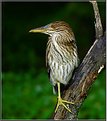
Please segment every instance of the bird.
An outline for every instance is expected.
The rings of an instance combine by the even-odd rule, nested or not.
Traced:
[[[55,94],[55,86],[57,86],[57,91],[58,95],[57,99],[57,103],[56,107],[55,112],[57,112],[59,106],[63,106],[65,109],[71,113],[71,111],[67,106],[66,104],[74,104],[76,103],[72,102],[62,99],[61,94],[61,88],[60,86],[61,84],[66,86],[69,82],[72,77],[72,76],[74,69],[78,67],[79,61],[78,55],[76,42],[74,34],[72,30],[72,29],[69,24],[64,21],[57,21],[53,22],[44,26],[38,28],[32,29],[28,32],[39,33],[43,33],[49,35],[47,44],[46,53],[46,65],[50,81],[53,87],[53,91]]]

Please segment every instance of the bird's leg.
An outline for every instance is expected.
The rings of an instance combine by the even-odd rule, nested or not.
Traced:
[[[58,100],[57,105],[55,111],[56,112],[59,106],[60,105],[64,106],[66,110],[68,110],[70,112],[72,111],[63,103],[74,104],[73,102],[70,102],[62,99],[60,93],[60,84],[61,83],[57,82],[58,90]]]

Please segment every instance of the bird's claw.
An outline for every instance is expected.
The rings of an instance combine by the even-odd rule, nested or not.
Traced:
[[[63,99],[58,97],[58,101],[55,111],[56,114],[56,110],[57,111],[59,106],[62,105],[65,109],[71,113],[71,110],[63,103],[73,104],[75,103],[64,100],[61,100]]]

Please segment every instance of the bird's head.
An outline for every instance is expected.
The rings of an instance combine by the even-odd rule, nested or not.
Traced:
[[[28,32],[38,33],[36,32],[40,33],[44,33],[49,35],[52,36],[53,34],[65,31],[72,32],[71,28],[70,27],[66,22],[62,21],[58,21],[51,23],[45,26],[33,29]]]

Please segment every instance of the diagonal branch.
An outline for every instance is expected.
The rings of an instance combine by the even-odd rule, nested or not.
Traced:
[[[81,106],[87,95],[89,89],[98,75],[104,67],[104,66],[106,62],[106,35],[102,36],[103,34],[103,29],[101,24],[100,15],[98,9],[97,3],[95,2],[96,1],[92,2],[95,13],[96,25],[95,23],[96,33],[96,39],[94,43],[83,60],[82,62],[76,70],[73,76],[72,80],[74,83],[69,86],[67,90],[64,90],[63,95],[62,93],[63,99],[73,102],[75,102],[75,104],[69,106],[70,110],[72,110],[72,113],[70,113],[63,108],[65,107],[60,106],[58,110],[54,115],[54,119],[77,119],[78,113]]]

